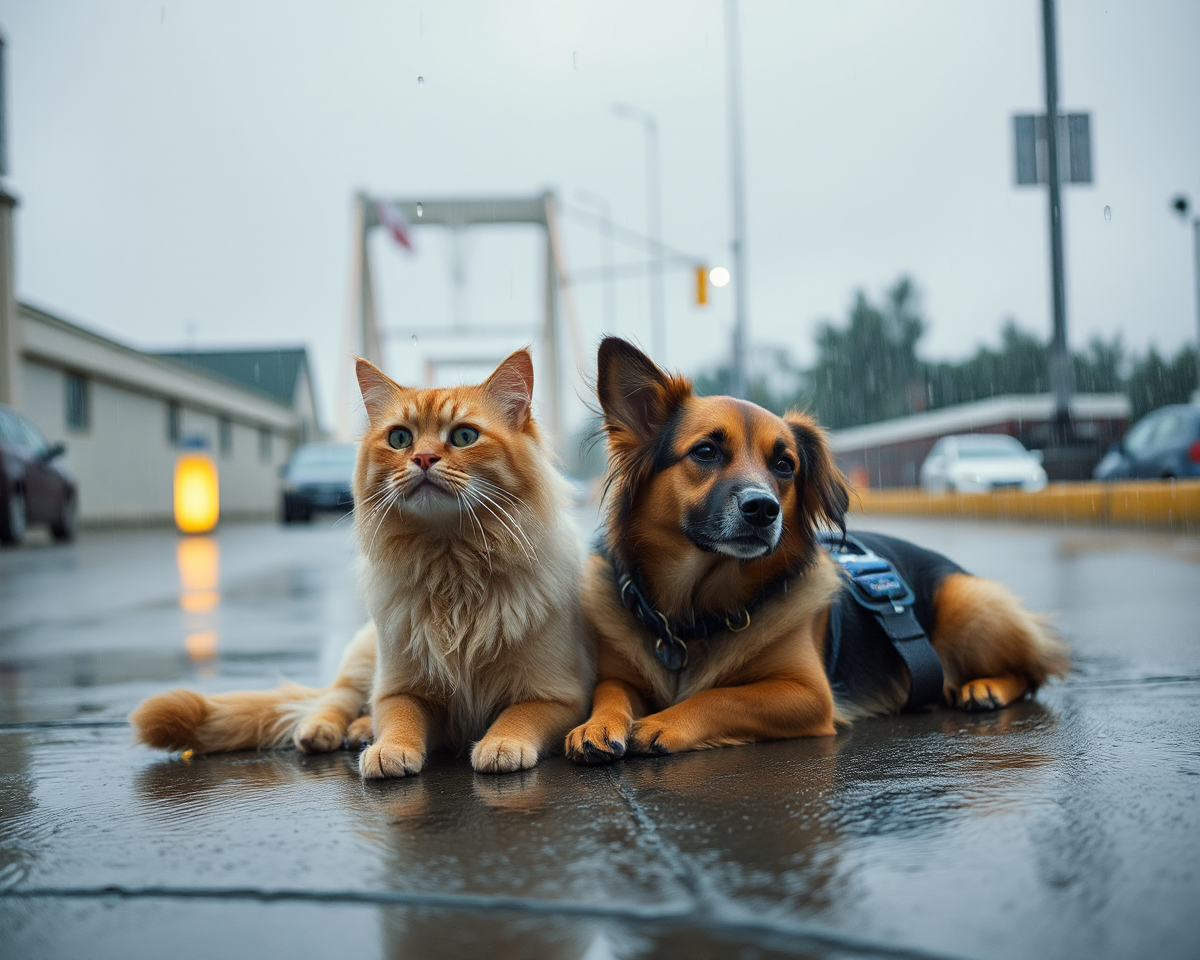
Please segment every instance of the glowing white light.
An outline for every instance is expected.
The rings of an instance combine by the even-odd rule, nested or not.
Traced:
[[[723,267],[714,267],[709,272],[709,279],[712,285],[719,288],[727,285],[730,280],[730,274],[729,270]]]

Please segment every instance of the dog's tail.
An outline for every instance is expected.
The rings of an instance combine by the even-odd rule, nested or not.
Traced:
[[[146,700],[129,716],[137,741],[158,749],[211,753],[276,747],[287,741],[296,727],[324,691],[320,689],[289,684],[274,690],[235,692],[207,696],[187,689],[175,689]]]
[[[267,691],[249,691],[207,695],[185,689],[175,689],[146,700],[129,716],[137,741],[159,749],[211,753],[278,747],[290,739],[304,752],[321,752],[338,748],[350,724],[359,716],[370,691],[375,659],[376,633],[373,623],[366,624],[351,641],[344,653],[337,678],[329,687],[318,688],[289,684]]]

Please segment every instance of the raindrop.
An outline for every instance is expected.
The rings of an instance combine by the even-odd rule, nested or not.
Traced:
[[[1105,205],[1103,212],[1104,218],[1106,223],[1111,222],[1112,216],[1111,206]]]
[[[425,78],[422,76],[418,76],[417,81],[418,87],[423,89],[425,82]]]
[[[415,345],[418,341],[418,335],[414,334],[413,334],[411,338],[411,342]]]
[[[416,214],[419,219],[423,216],[423,206],[419,201],[416,206]]]
[[[578,51],[572,51],[573,68],[577,71],[578,67]]]

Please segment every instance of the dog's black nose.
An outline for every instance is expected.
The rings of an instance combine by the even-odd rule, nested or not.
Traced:
[[[767,527],[774,523],[780,512],[780,505],[774,497],[767,493],[758,490],[739,493],[737,497],[739,509],[744,520],[753,526],[763,528]]]

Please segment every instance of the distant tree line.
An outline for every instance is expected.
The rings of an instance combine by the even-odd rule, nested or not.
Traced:
[[[1049,393],[1050,344],[1019,328],[1011,318],[1004,322],[999,350],[984,346],[964,362],[930,361],[919,356],[918,345],[926,330],[916,285],[905,276],[888,290],[881,304],[874,304],[859,290],[844,325],[825,322],[816,334],[817,359],[813,367],[805,369],[795,362],[785,348],[758,348],[753,355],[750,400],[777,412],[795,406],[812,410],[823,424],[835,430],[1002,395]],[[1196,348],[1189,344],[1167,359],[1153,347],[1140,356],[1126,350],[1118,335],[1110,342],[1094,337],[1084,350],[1072,353],[1075,388],[1078,392],[1125,392],[1130,399],[1134,420],[1163,404],[1185,402],[1196,387]],[[729,392],[729,366],[719,366],[696,377],[697,391],[710,395]]]

